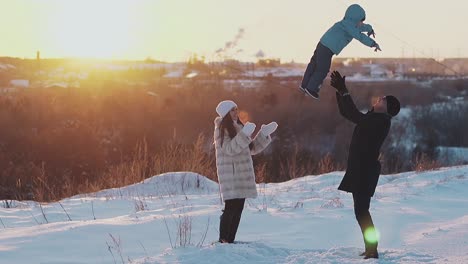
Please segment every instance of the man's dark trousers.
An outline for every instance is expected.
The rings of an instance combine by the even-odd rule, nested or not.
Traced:
[[[366,252],[376,252],[377,250],[378,240],[373,241],[373,239],[366,238],[365,234],[367,229],[368,236],[375,236],[375,228],[369,210],[371,197],[365,194],[353,193],[354,207],[354,212],[364,238]]]

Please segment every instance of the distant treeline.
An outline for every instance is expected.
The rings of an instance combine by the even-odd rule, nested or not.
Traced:
[[[320,102],[303,96],[296,87],[299,80],[281,81],[267,78],[257,89],[224,89],[221,81],[203,82],[195,78],[184,82],[181,88],[171,88],[171,84],[163,79],[152,85],[133,86],[110,80],[96,82],[90,81],[78,88],[29,89],[0,94],[0,199],[32,199],[40,201],[50,201],[77,194],[130,184],[163,172],[188,170],[197,172],[216,181],[213,142],[213,121],[216,116],[215,108],[219,101],[230,98],[238,103],[243,121],[249,120],[259,125],[276,120],[279,125],[272,144],[264,153],[253,158],[259,182],[279,182],[302,176],[344,169],[353,125],[340,116],[336,106],[334,90],[326,83],[322,89]],[[404,148],[399,144],[405,137],[405,121],[395,122],[382,149],[383,174],[415,169],[421,161],[422,154],[430,161],[435,157],[434,148],[439,145],[461,146],[468,147],[467,107],[460,103],[457,107],[451,107],[430,111],[413,111],[411,116],[418,138],[414,145]],[[466,83],[455,80],[434,82],[429,87],[410,82],[348,83],[349,88],[359,109],[366,109],[377,96],[392,94],[400,98],[403,107],[427,106],[437,102],[450,102],[454,96],[465,98],[467,89]]]

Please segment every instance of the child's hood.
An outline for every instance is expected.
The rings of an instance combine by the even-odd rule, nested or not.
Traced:
[[[345,13],[345,15],[344,20],[348,20],[354,23],[357,23],[366,17],[365,11],[361,6],[357,4],[353,4],[348,7]]]

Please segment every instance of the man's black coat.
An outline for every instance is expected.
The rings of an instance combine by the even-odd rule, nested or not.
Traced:
[[[391,124],[391,116],[385,113],[377,113],[370,111],[365,114],[360,112],[356,107],[350,95],[341,96],[338,92],[336,95],[340,114],[356,125],[354,129],[348,155],[347,170],[338,189],[344,191],[360,194],[364,194],[370,197],[374,195],[375,189],[377,185],[381,169],[381,165],[378,159],[381,146],[383,142],[388,134]]]

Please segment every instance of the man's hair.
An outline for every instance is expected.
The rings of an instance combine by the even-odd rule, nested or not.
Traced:
[[[397,115],[399,113],[400,109],[400,103],[398,99],[394,96],[390,95],[385,96],[385,97],[387,104],[387,113],[391,115],[393,117]]]

